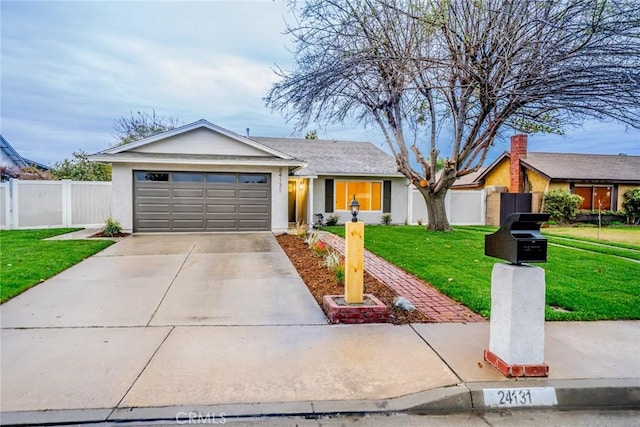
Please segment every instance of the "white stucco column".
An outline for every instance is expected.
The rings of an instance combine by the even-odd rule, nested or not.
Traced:
[[[545,288],[545,271],[539,267],[523,265],[514,265],[498,263],[494,265],[492,273],[490,335],[489,353],[485,352],[485,359],[507,376],[548,376],[548,368],[544,363]]]
[[[314,198],[314,193],[313,191],[315,183],[313,178],[308,178],[308,184],[307,189],[308,187],[307,196],[307,222],[308,228],[312,228],[314,221],[314,212],[313,208],[314,206],[313,202]]]

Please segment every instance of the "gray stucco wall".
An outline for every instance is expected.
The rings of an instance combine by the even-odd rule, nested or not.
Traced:
[[[330,215],[334,214],[340,217],[340,224],[351,220],[351,213],[343,211],[338,211],[331,213],[325,212],[325,179],[344,180],[369,180],[376,181],[391,180],[391,196],[392,194],[391,205],[392,224],[402,224],[407,220],[408,208],[408,181],[403,177],[347,177],[333,176],[331,177],[323,177],[313,180],[313,214],[322,213],[326,219]],[[381,223],[382,212],[362,212],[358,215],[358,219],[368,224],[377,224]]]

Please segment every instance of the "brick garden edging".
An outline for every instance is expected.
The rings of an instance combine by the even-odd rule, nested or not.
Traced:
[[[486,321],[486,319],[441,293],[420,279],[364,249],[364,267],[367,272],[380,281],[411,302],[420,311],[438,323],[460,323]],[[345,249],[345,240],[338,236],[330,233],[322,233],[321,239],[335,250],[344,255]]]
[[[344,305],[337,302],[344,299],[344,295],[325,295],[323,298],[323,306],[331,323],[336,324],[342,323],[347,324],[376,323],[386,323],[388,318],[389,312],[388,307],[382,302],[374,296],[370,294],[364,294],[364,300],[369,304],[356,304]]]

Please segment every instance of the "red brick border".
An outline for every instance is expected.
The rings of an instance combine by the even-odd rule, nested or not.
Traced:
[[[460,323],[486,321],[483,317],[473,312],[467,308],[441,293],[420,279],[366,250],[365,249],[364,260],[364,267],[367,272],[377,279],[384,283],[400,295],[406,298],[420,311],[437,323],[450,323],[455,322]],[[345,249],[345,240],[331,233],[322,233],[322,239],[335,250],[344,255]]]
[[[484,360],[496,368],[501,373],[507,377],[548,377],[549,373],[549,368],[547,364],[523,365],[511,365],[502,360],[502,359],[489,350],[485,349],[484,352]]]
[[[386,323],[388,318],[388,309],[384,303],[371,294],[364,294],[364,299],[370,301],[370,304],[348,305],[340,305],[335,302],[336,298],[344,298],[344,295],[325,295],[323,298],[323,306],[331,323],[336,324],[340,323],[349,324],[374,323]]]

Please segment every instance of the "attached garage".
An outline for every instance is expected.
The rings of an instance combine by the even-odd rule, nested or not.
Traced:
[[[134,197],[134,232],[205,231],[265,231],[271,229],[271,209],[270,174],[259,173],[192,172],[134,171],[133,177]]]

